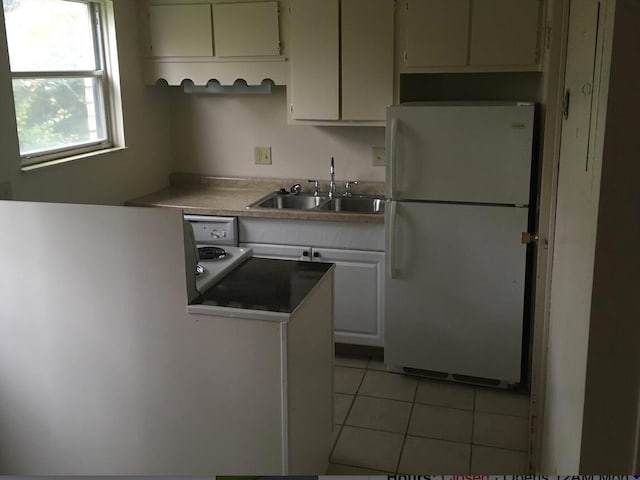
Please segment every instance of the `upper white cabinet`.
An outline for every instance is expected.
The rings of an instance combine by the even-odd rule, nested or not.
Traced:
[[[149,17],[152,55],[156,57],[171,56],[213,56],[213,49],[211,19],[211,5],[150,5],[149,10]]]
[[[535,71],[540,69],[540,36],[543,0],[402,0],[398,17],[399,40],[398,51],[400,73],[429,72]]]
[[[292,0],[290,8],[290,78],[288,90],[290,90],[290,114],[294,119],[339,120],[339,0]]]
[[[286,84],[287,71],[285,57],[281,51],[281,22],[279,1],[202,0],[199,4],[177,0],[143,0],[143,30],[148,31],[148,45],[146,67],[147,82],[153,84],[159,79],[164,79],[171,85],[178,85],[185,79],[191,80],[197,85],[204,85],[210,80],[215,80],[224,85],[232,84],[240,78],[251,85],[259,84],[265,79],[271,79],[276,84]]]
[[[471,29],[470,65],[533,65],[538,63],[538,39],[539,21],[541,2],[537,0],[473,0],[473,11]]]
[[[290,0],[290,75],[288,85],[289,117],[290,123],[334,124],[338,122],[345,123],[380,124],[384,122],[386,106],[393,104],[393,58],[394,4],[392,0]]]
[[[213,22],[216,56],[222,57],[245,56],[271,56],[280,54],[280,47],[278,23],[278,3],[272,2],[238,3],[222,3],[213,5]]]
[[[407,17],[407,45],[405,57],[405,64],[410,67],[433,66],[463,66],[467,64],[468,48],[468,35],[470,8],[469,0],[419,0],[410,2],[408,6],[410,11]]]
[[[342,0],[341,8],[342,70],[342,119],[351,121],[366,120],[377,120],[384,121],[387,107],[393,103],[393,67],[394,3],[389,0]]]

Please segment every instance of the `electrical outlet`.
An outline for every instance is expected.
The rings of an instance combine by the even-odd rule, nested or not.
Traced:
[[[373,166],[385,166],[385,148],[383,147],[372,147],[372,154]]]
[[[256,165],[272,165],[271,152],[271,146],[265,147],[254,147],[254,157]]]
[[[11,183],[9,182],[0,182],[0,200],[10,200],[12,196],[11,187]]]

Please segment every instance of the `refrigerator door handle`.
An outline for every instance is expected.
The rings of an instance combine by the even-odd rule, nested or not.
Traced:
[[[396,178],[396,156],[397,142],[398,118],[393,117],[390,124],[389,167],[389,189],[388,196],[392,199],[396,199],[396,190],[395,186]]]
[[[390,278],[393,279],[397,276],[396,259],[396,225],[397,205],[397,201],[390,201],[389,230],[389,250],[387,253],[387,268]]]

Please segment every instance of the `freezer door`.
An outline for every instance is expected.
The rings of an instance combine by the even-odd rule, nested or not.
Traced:
[[[390,107],[387,111],[386,147],[387,155],[387,197],[397,200],[423,200],[528,205],[529,199],[534,113],[533,105],[478,106],[460,105],[404,106]]]
[[[386,283],[385,363],[390,366],[407,367],[500,380],[513,383],[520,381],[526,246],[520,243],[520,236],[527,226],[527,208],[396,202],[395,208],[387,208],[387,255],[389,260]]]

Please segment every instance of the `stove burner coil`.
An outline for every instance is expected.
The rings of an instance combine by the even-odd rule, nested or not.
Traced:
[[[219,260],[224,258],[228,255],[226,251],[222,248],[218,247],[199,247],[198,252],[200,260]]]

